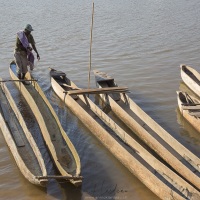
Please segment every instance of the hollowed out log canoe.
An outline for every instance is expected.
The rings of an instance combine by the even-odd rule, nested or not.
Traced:
[[[30,84],[25,86],[22,81],[14,81],[14,82],[28,103],[32,111],[36,118],[42,133],[45,142],[48,148],[50,154],[53,160],[55,165],[62,176],[67,177],[65,180],[70,182],[76,186],[82,185],[82,176],[80,176],[81,170],[81,165],[79,156],[74,146],[64,130],[63,129],[61,124],[53,108],[39,85],[34,79],[28,71],[26,74],[26,79]],[[14,80],[18,80],[16,72],[16,64],[13,62],[11,62],[9,70],[11,78]],[[33,80],[29,82],[28,80]]]
[[[3,134],[6,142],[14,158],[19,169],[26,179],[32,183],[39,186],[46,187],[47,179],[40,180],[36,177],[39,176],[43,177],[47,176],[47,173],[43,158],[32,136],[27,127],[23,117],[17,107],[14,100],[11,95],[5,83],[0,82],[0,95],[0,127]]]
[[[118,118],[122,121],[143,141],[157,154],[169,164],[176,172],[182,176],[199,190],[200,190],[200,159],[190,151],[178,141],[169,133],[165,130],[156,122],[148,115],[125,93],[118,94],[120,95],[111,94],[106,97],[102,94],[101,97],[105,103],[109,102],[110,109],[115,113]],[[112,77],[109,76],[105,73],[95,70],[94,73],[97,85],[102,88],[107,87],[116,87],[117,85]]]
[[[65,103],[90,131],[123,165],[134,175],[142,182],[153,192],[159,197],[164,200],[173,199],[198,199],[200,195],[199,191],[167,167],[161,162],[157,159],[135,140],[131,137],[121,128],[88,97],[85,92],[80,93],[72,92],[80,89],[68,78],[64,72],[55,70],[56,69],[50,69],[51,84],[53,89],[60,99],[65,102]],[[115,133],[117,137],[113,137],[108,130],[104,128],[106,124]],[[101,123],[97,119],[97,117],[102,120]],[[132,150],[127,150],[126,146]]]

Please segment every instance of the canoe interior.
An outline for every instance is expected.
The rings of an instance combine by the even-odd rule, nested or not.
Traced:
[[[63,87],[66,91],[71,90],[71,88],[64,85],[66,84],[70,86],[71,86],[71,81],[66,77],[66,73],[65,73],[61,71],[51,70],[50,72],[50,76],[54,78],[58,83],[61,87]]]
[[[184,95],[181,91],[179,94],[179,98],[183,104],[188,104],[186,103],[190,104],[194,103],[192,99],[188,97],[190,96],[186,93]]]
[[[189,115],[198,118],[200,117],[200,109],[199,104],[200,106],[200,101],[199,101],[187,93],[185,92],[178,92],[178,97],[182,105],[181,106],[183,110],[187,110]],[[194,125],[195,125],[196,128],[196,126],[195,123],[191,123]],[[199,123],[197,122],[196,122],[197,124]],[[194,118],[193,120],[195,120]],[[185,114],[184,115],[185,117]]]
[[[49,109],[44,102],[40,97],[35,91],[35,89],[31,88],[30,87],[29,91],[32,96],[37,104],[40,111],[42,110],[42,115],[45,121],[45,123],[50,134],[51,140],[55,148],[58,158],[58,160],[67,171],[67,172],[71,173],[75,173],[76,169],[74,159],[68,146],[61,135],[60,132],[58,125],[55,120],[52,120],[52,116],[53,117]]]
[[[187,66],[183,65],[182,66],[182,70],[193,80],[199,85],[200,85],[200,81],[194,73],[190,70],[189,70]]]
[[[0,111],[4,118],[7,124],[9,130],[12,135],[13,140],[15,143],[17,148],[17,152],[21,157],[23,161],[27,167],[34,176],[43,176],[42,171],[37,158],[25,135],[25,134],[20,124],[8,102],[1,88],[0,91]]]
[[[41,96],[36,90],[31,83],[30,85],[26,85],[26,88],[34,100],[39,109],[41,113],[48,131],[50,135],[51,141],[53,145],[55,148],[56,154],[58,161],[61,165],[66,171],[68,173],[75,176],[77,167],[76,164],[75,159],[71,151],[63,137],[59,126],[58,125],[51,111]],[[14,63],[9,66],[16,75],[16,67],[15,63]]]
[[[8,83],[7,86],[16,104],[18,109],[22,116],[25,120],[26,125],[39,150],[40,151],[46,167],[47,171],[51,173],[55,173],[52,170],[54,169],[53,166],[52,160],[48,151],[47,147],[43,138],[42,133],[36,118],[35,117],[33,113],[25,99],[23,95],[21,95],[20,91],[16,89],[16,87],[14,83]]]

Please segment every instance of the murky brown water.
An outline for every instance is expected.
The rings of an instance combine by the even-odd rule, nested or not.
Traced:
[[[155,195],[115,159],[104,147],[84,126],[59,99],[51,89],[48,67],[53,67],[63,71],[80,87],[88,87],[88,73],[92,1],[74,1],[70,0],[46,1],[18,2],[13,0],[1,1],[0,14],[1,19],[0,28],[0,76],[5,79],[9,77],[8,66],[13,57],[13,49],[17,31],[24,28],[27,23],[31,24],[35,30],[33,34],[42,60],[36,63],[36,67],[33,73],[39,79],[39,83],[56,111],[65,130],[76,147],[81,159],[82,167],[82,174],[84,178],[82,187],[78,189],[68,184],[59,184],[53,181],[48,185],[47,189],[42,189],[30,184],[22,175],[18,169],[1,133],[0,138],[0,199],[6,200],[15,199],[23,200],[32,199],[46,200],[63,199],[115,199],[154,200],[158,199]],[[200,153],[200,139],[199,134],[186,122],[182,119],[177,109],[176,90],[185,88],[181,81],[179,65],[184,63],[193,66],[200,72],[199,54],[200,56],[199,14],[200,4],[198,0],[189,1],[183,0],[167,1],[157,0],[153,1],[135,0],[116,1],[111,0],[107,1],[95,1],[95,8],[93,34],[92,59],[92,68],[107,72],[114,77],[119,85],[128,86],[131,92],[129,96],[136,102],[154,119],[170,133],[199,157]],[[95,87],[93,74],[91,72],[91,85]]]

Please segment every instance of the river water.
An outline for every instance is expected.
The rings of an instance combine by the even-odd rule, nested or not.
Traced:
[[[90,33],[92,10],[92,0],[59,0],[55,1],[49,0],[19,1],[9,0],[5,1],[0,0],[0,78],[9,79],[8,65],[13,58],[13,50],[17,31],[24,28],[28,22],[34,27],[33,34],[41,59],[36,65],[33,72],[42,88],[56,111],[63,127],[79,153],[82,166],[83,183],[81,188],[75,188],[69,184],[59,184],[53,181],[48,185],[47,189],[42,189],[30,184],[22,175],[18,169],[1,133],[0,138],[0,199],[7,200],[13,199],[20,200],[44,199],[48,200],[61,199],[65,200],[94,199],[115,199],[154,200],[159,199],[144,185],[116,160],[59,99],[51,89],[48,68],[52,67],[66,72],[69,78],[80,87],[87,87],[88,83],[89,52],[90,46]],[[94,2],[94,18],[91,67],[108,73],[115,78],[118,85],[128,86],[131,92],[129,96],[145,110],[149,115],[178,140],[199,157],[200,153],[200,139],[199,134],[186,122],[182,118],[177,109],[176,91],[180,89],[188,90],[181,81],[179,64],[188,64],[200,72],[200,32],[200,0],[174,0],[103,0]],[[93,73],[91,73],[91,87],[95,87]]]

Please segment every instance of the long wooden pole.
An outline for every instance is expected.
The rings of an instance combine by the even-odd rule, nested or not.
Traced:
[[[84,178],[81,176],[63,176],[59,175],[61,176],[57,175],[59,176],[51,175],[47,175],[49,176],[37,176],[35,177],[39,180],[46,179],[63,179],[70,180],[71,179],[76,180],[80,180]]]
[[[17,80],[0,80],[0,84],[2,82],[23,82],[25,80],[23,79],[24,80],[19,79]],[[36,79],[26,79],[26,81],[39,81]]]
[[[94,11],[94,3],[93,1],[92,15],[91,31],[90,34],[90,61],[89,65],[88,80],[88,90],[90,87],[90,79],[91,65],[91,60],[92,46],[92,35],[93,25]]]

